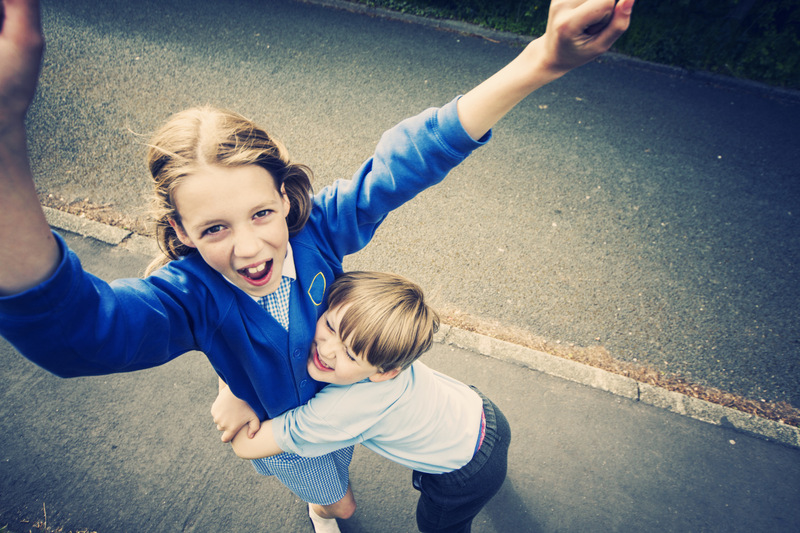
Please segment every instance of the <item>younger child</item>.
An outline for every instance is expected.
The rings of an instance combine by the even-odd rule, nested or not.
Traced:
[[[422,532],[469,531],[472,520],[500,488],[506,475],[508,449],[511,435],[508,423],[501,410],[477,390],[431,369],[417,360],[430,346],[439,323],[437,314],[425,303],[421,288],[401,276],[383,273],[351,272],[339,277],[331,287],[327,310],[319,320],[307,363],[309,374],[315,379],[329,384],[307,403],[264,423],[251,440],[243,429],[233,440],[234,451],[242,458],[253,459],[288,452],[308,456],[318,456],[359,443],[387,458],[413,469],[413,486],[421,492],[417,509],[417,525]]]

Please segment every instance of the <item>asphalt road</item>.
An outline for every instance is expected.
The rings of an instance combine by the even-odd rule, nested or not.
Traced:
[[[512,357],[488,357],[443,339],[422,356],[427,365],[480,388],[503,410],[512,428],[507,482],[472,523],[474,533],[638,532],[655,533],[795,533],[800,530],[800,447],[796,434],[789,446],[734,429],[724,414],[718,424],[707,423],[637,399],[606,392],[521,365],[523,348]],[[216,376],[202,353],[189,353],[157,368],[124,374],[68,379],[57,378],[26,360],[0,338],[0,514],[0,531],[15,533],[245,532],[300,533],[312,532],[304,504],[276,480],[260,477],[246,461],[237,460],[229,446],[221,443],[208,411],[216,395]],[[357,445],[349,474],[359,509],[351,519],[339,522],[343,533],[408,533],[416,530],[415,507],[418,494],[410,484],[410,471]],[[87,270],[107,280],[123,275],[133,276],[148,263],[148,256],[67,232],[65,236]]]
[[[392,214],[368,248],[347,261],[346,267],[396,271],[420,282],[444,306],[493,323],[520,328],[557,345],[601,346],[616,358],[687,376],[700,383],[753,398],[800,404],[798,284],[800,197],[796,125],[800,120],[800,99],[644,66],[639,63],[607,59],[585,66],[531,96],[496,127],[494,140],[452,173],[445,182]],[[47,48],[39,92],[30,115],[31,156],[40,192],[69,201],[87,199],[133,217],[145,216],[148,190],[143,143],[172,112],[203,103],[232,108],[256,119],[286,143],[294,158],[315,168],[317,188],[353,173],[387,127],[427,107],[444,104],[499,69],[519,51],[514,46],[428,27],[288,1],[158,1],[42,2]]]

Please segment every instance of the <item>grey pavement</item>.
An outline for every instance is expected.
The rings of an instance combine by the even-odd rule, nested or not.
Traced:
[[[599,344],[617,358],[689,375],[699,382],[755,398],[800,403],[798,292],[798,195],[796,126],[800,99],[790,93],[654,67],[612,56],[574,72],[532,97],[497,126],[494,140],[438,186],[393,214],[367,249],[348,260],[347,267],[398,271],[418,281],[444,305],[486,320],[534,332],[552,343]],[[48,48],[40,91],[30,117],[31,153],[40,191],[70,200],[86,198],[135,218],[143,213],[147,191],[140,143],[172,111],[207,102],[237,109],[274,129],[297,158],[317,170],[317,187],[352,173],[384,130],[402,118],[465,91],[513,57],[518,50],[506,42],[297,2],[149,2],[43,2]],[[800,433],[794,428],[682,396],[475,333],[447,327],[424,361],[487,392],[506,413],[514,431],[508,481],[475,522],[475,532],[628,531],[800,531]],[[60,380],[30,364],[1,340],[0,526],[12,531],[310,531],[303,505],[276,482],[261,478],[220,443],[209,414],[217,379],[202,354],[188,354],[161,368],[124,375]],[[415,494],[407,471],[358,447],[351,471],[359,511],[341,527],[344,532],[413,532]],[[140,275],[151,254],[152,243],[128,232],[48,210],[51,225],[62,230],[89,270],[107,279]]]
[[[599,347],[613,357],[760,401],[784,401],[800,407],[800,278],[800,187],[796,125],[800,120],[799,94],[607,56],[572,72],[529,97],[495,128],[494,138],[440,184],[392,214],[366,249],[347,259],[346,268],[396,271],[417,281],[436,297],[438,306],[469,315],[484,323],[522,329],[551,346]],[[148,191],[143,142],[173,112],[204,102],[235,109],[257,120],[284,141],[295,159],[315,169],[317,188],[354,173],[385,129],[427,107],[443,104],[486,78],[519,53],[519,47],[494,34],[482,37],[403,20],[394,20],[307,3],[191,0],[109,0],[105,2],[43,0],[43,22],[48,43],[39,92],[30,115],[30,148],[39,191],[69,202],[86,199],[133,219],[145,217]]]
[[[778,443],[755,435],[754,431],[701,421],[625,395],[624,391],[606,392],[602,375],[589,375],[578,366],[554,373],[532,369],[537,365],[558,369],[558,358],[509,345],[491,348],[493,339],[447,328],[423,360],[433,367],[480,388],[497,403],[509,419],[513,433],[507,481],[501,491],[477,517],[473,531],[483,533],[582,531],[595,532],[794,532],[800,530],[800,448],[797,443]],[[311,532],[303,504],[274,480],[261,477],[221,442],[208,413],[216,391],[216,377],[202,353],[187,354],[162,367],[128,374],[72,379],[58,379],[19,356],[6,342],[0,340],[0,428],[0,524],[12,532],[171,532],[266,531],[278,533]],[[416,497],[408,471],[358,446],[350,473],[359,508],[354,518],[341,524],[342,532],[415,532],[414,512]],[[151,256],[129,243],[113,244],[61,230],[88,270],[105,279],[139,275]],[[87,233],[112,241],[117,238],[90,226],[82,228]],[[78,230],[81,221],[61,221],[55,227],[69,225]]]

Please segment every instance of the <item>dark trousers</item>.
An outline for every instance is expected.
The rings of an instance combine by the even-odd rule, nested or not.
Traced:
[[[484,395],[475,389],[483,400],[486,423],[486,432],[483,443],[469,463],[455,471],[442,474],[428,474],[414,471],[412,475],[413,485],[421,493],[417,507],[417,523],[420,531],[426,533],[444,533],[469,532],[474,518],[485,505],[500,489],[505,479],[507,470],[507,458],[511,435],[510,427],[503,413]]]

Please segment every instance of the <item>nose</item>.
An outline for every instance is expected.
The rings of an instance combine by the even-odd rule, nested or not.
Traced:
[[[332,361],[335,357],[336,352],[338,345],[335,338],[331,337],[328,337],[324,339],[317,340],[317,350],[319,357],[324,359],[328,361]]]
[[[257,255],[261,248],[260,240],[255,233],[255,232],[248,228],[238,230],[235,235],[234,249],[233,252],[238,257],[253,257]]]
[[[316,339],[316,346],[318,355],[322,358],[328,358],[332,352],[331,353],[330,340],[329,338],[327,339]]]

